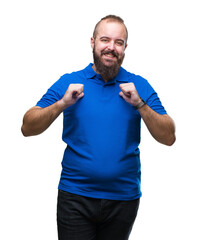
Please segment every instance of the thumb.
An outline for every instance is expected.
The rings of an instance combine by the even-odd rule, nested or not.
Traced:
[[[123,90],[118,94],[122,97],[125,98],[131,98],[131,93],[129,92],[127,92]]]
[[[124,99],[126,100],[127,96],[121,91],[120,93],[119,91],[119,96],[120,96]]]
[[[120,93],[119,91],[119,96],[123,97],[123,95],[124,95],[122,91]]]
[[[123,98],[125,101],[129,103],[130,99],[130,97],[128,97],[128,96],[124,94],[125,93],[121,91],[120,93],[119,91],[119,96]]]
[[[77,99],[79,99],[83,97],[84,96],[84,92],[81,92],[78,96],[77,94]]]
[[[81,88],[74,90],[72,93],[72,97],[74,98],[78,98],[83,92],[83,88]]]

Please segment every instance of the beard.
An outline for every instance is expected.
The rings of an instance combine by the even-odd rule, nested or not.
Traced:
[[[119,54],[114,51],[101,51],[101,56],[98,55],[95,50],[95,48],[94,46],[93,53],[93,57],[95,66],[98,73],[104,78],[108,80],[110,80],[114,78],[118,73],[121,65],[124,59],[124,55],[121,57],[119,57]],[[101,59],[102,55],[104,55],[105,54],[113,54],[117,59],[117,61],[116,62],[112,62],[109,66],[104,64]]]

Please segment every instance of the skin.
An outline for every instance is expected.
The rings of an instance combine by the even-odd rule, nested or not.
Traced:
[[[63,98],[50,106],[45,108],[35,107],[32,108],[24,115],[22,128],[21,129],[24,136],[30,136],[39,134],[45,131],[60,114],[68,107],[76,103],[79,99],[83,97],[84,95],[83,91],[84,87],[82,84],[70,84]],[[127,47],[126,38],[126,31],[124,25],[121,23],[107,20],[103,20],[99,25],[97,30],[97,34],[95,38],[91,37],[91,46],[96,52],[100,56],[100,60],[107,66],[110,66],[118,61],[118,58],[124,58],[125,51]],[[175,124],[168,114],[161,115],[152,110],[148,105],[144,105],[138,110],[148,129],[153,137],[159,142],[166,145],[171,146],[175,141]],[[140,97],[133,83],[125,83],[120,85],[120,91],[119,95],[127,102],[133,106],[137,106],[141,101]],[[95,72],[99,73],[95,65],[92,66]],[[105,81],[110,80],[102,76]],[[102,54],[103,51],[109,53],[105,54]],[[112,53],[115,52],[116,56]]]

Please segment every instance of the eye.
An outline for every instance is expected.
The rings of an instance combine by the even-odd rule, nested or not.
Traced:
[[[109,41],[110,40],[106,38],[102,38],[101,41],[104,43],[108,43]]]
[[[116,40],[116,45],[119,46],[123,46],[124,45],[124,41],[120,40],[118,40],[117,42]]]

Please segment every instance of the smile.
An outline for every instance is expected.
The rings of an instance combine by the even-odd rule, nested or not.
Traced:
[[[110,58],[114,58],[116,57],[112,54],[103,54],[106,56]]]
[[[114,53],[116,52],[108,51],[103,51],[102,54],[103,55],[109,58],[118,58],[118,54]]]

